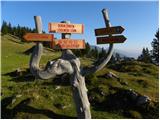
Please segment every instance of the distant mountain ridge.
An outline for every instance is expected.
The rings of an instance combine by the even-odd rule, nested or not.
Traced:
[[[113,54],[114,56],[117,52],[120,56],[121,57],[127,57],[138,58],[136,57],[140,54],[134,52],[130,52],[117,49],[114,48],[114,53]],[[95,49],[95,46],[99,52],[103,49],[102,48],[98,46],[92,45],[90,45],[91,49]],[[108,48],[103,48],[107,51],[108,51]]]

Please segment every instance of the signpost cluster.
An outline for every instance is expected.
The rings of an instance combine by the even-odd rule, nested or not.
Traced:
[[[26,33],[28,34],[24,35],[24,39],[27,41],[33,42],[40,41],[38,42],[46,41],[50,42],[50,45],[52,49],[85,49],[85,41],[83,40],[69,39],[54,39],[54,35],[52,34],[46,34],[30,33]],[[121,34],[124,30],[125,29],[121,26],[113,26],[115,27],[110,27],[95,29],[95,36],[99,36],[97,38],[97,44],[101,44],[116,43],[122,43],[127,39],[122,35],[113,36],[113,34]],[[58,33],[81,34],[83,34],[84,30],[84,25],[82,24],[77,24],[59,23],[49,23],[48,26],[49,26],[48,28],[49,32]]]
[[[64,22],[66,23],[49,23],[49,32],[58,33],[62,33],[62,38],[60,39],[55,39],[54,35],[52,34],[42,34],[42,24],[41,17],[39,16],[35,16],[35,22],[36,28],[38,33],[28,33],[24,35],[24,39],[29,42],[37,42],[32,53],[30,61],[30,70],[33,75],[37,78],[44,79],[52,79],[59,75],[68,74],[70,75],[70,82],[72,87],[73,97],[76,106],[77,116],[80,119],[91,119],[90,105],[87,94],[87,89],[85,83],[85,77],[89,74],[93,74],[97,71],[101,70],[109,61],[110,60],[113,53],[113,44],[116,43],[122,43],[127,39],[122,35],[113,36],[113,34],[121,34],[124,30],[124,28],[120,26],[112,27],[109,21],[108,12],[106,9],[103,9],[102,12],[106,26],[106,28],[95,29],[95,35],[98,36],[97,39],[97,44],[108,44],[110,45],[107,53],[102,62],[97,65],[96,63],[93,63],[93,65],[89,67],[81,68],[80,65],[80,60],[74,55],[70,49],[85,49],[85,41],[82,39],[71,39],[71,33],[74,34],[83,34],[84,32],[84,25],[82,24],[70,24],[69,20]],[[40,42],[50,42],[51,44],[51,48],[56,49],[66,49],[62,51],[62,56],[58,59],[49,64],[46,65],[45,69],[40,69],[39,66],[39,62],[41,58],[43,51],[43,44]]]
[[[50,45],[52,49],[85,49],[85,42],[82,38],[82,40],[78,39],[79,40],[73,39],[55,39],[53,34],[46,34],[30,33],[26,33],[28,34],[24,35],[24,39],[29,42],[50,42]],[[67,33],[72,34],[70,33],[82,34],[84,32],[84,28],[83,24],[77,24],[61,23],[49,23],[48,28],[49,28],[49,32],[58,33],[65,33],[65,34]]]

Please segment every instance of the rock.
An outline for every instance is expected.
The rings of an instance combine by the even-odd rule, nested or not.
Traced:
[[[120,82],[121,85],[128,85],[128,82]]]
[[[105,94],[102,90],[100,93],[102,96],[105,96]]]
[[[151,100],[148,96],[144,95],[145,96],[139,96],[137,99],[136,105],[139,106],[143,105],[150,102]]]
[[[23,95],[18,94],[17,96],[16,94],[16,98],[18,98],[22,96]]]
[[[111,72],[110,71],[107,75],[107,77],[112,78],[120,79],[119,78],[116,74],[115,74]]]
[[[64,109],[66,107],[59,103],[56,104],[54,104],[55,107],[59,109]]]
[[[115,78],[119,80],[120,78],[115,74],[111,72],[110,72],[108,73],[107,73],[103,75],[97,76],[97,77],[110,78]]]
[[[55,90],[62,88],[60,86],[56,86]]]
[[[62,110],[63,109],[67,108],[67,106],[62,106]]]
[[[16,102],[16,98],[12,99],[12,104],[14,104]]]
[[[15,72],[16,74],[16,76],[22,76],[23,71],[19,68],[17,68]]]
[[[22,69],[18,68],[17,67],[16,72],[21,72],[21,70]]]
[[[119,77],[115,74],[111,72],[108,73],[114,77],[118,78]]]
[[[133,101],[137,99],[138,95],[138,94],[131,89],[130,89],[128,93],[127,93],[131,99],[132,101],[133,99]]]

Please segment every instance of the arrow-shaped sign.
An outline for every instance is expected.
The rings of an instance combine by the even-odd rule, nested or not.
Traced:
[[[23,38],[27,41],[50,41],[54,39],[54,38],[53,34],[44,34],[32,33],[28,33],[24,35]]]
[[[101,44],[114,43],[123,43],[126,39],[127,38],[122,35],[120,35],[118,36],[104,37],[97,37],[97,44]]]
[[[111,27],[103,28],[95,29],[95,35],[98,36],[103,35],[116,34],[121,34],[124,30],[125,29],[121,26],[114,26],[116,27]]]

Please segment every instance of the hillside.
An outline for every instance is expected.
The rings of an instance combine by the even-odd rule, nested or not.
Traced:
[[[2,62],[1,69],[2,79],[1,84],[2,88],[1,92],[2,114],[2,118],[30,118],[28,119],[37,118],[69,118],[76,118],[75,106],[72,98],[72,94],[71,87],[69,83],[69,78],[67,75],[57,78],[53,80],[39,80],[34,78],[29,72],[28,67],[30,56],[23,53],[34,45],[33,43],[25,43],[19,42],[20,40],[11,36],[6,35],[1,37],[1,45],[2,51],[1,64]],[[91,110],[92,118],[98,119],[131,118],[159,118],[159,92],[158,67],[152,64],[148,64],[135,61],[130,61],[126,62],[122,62],[108,65],[105,68],[93,75],[86,76],[86,82],[88,90],[88,94],[91,105]],[[46,49],[42,58],[40,65],[43,67],[49,60],[56,59],[61,55],[61,53]],[[91,65],[94,60],[87,58],[80,58],[82,66],[86,66]],[[148,98],[146,104],[138,103],[140,98]]]

